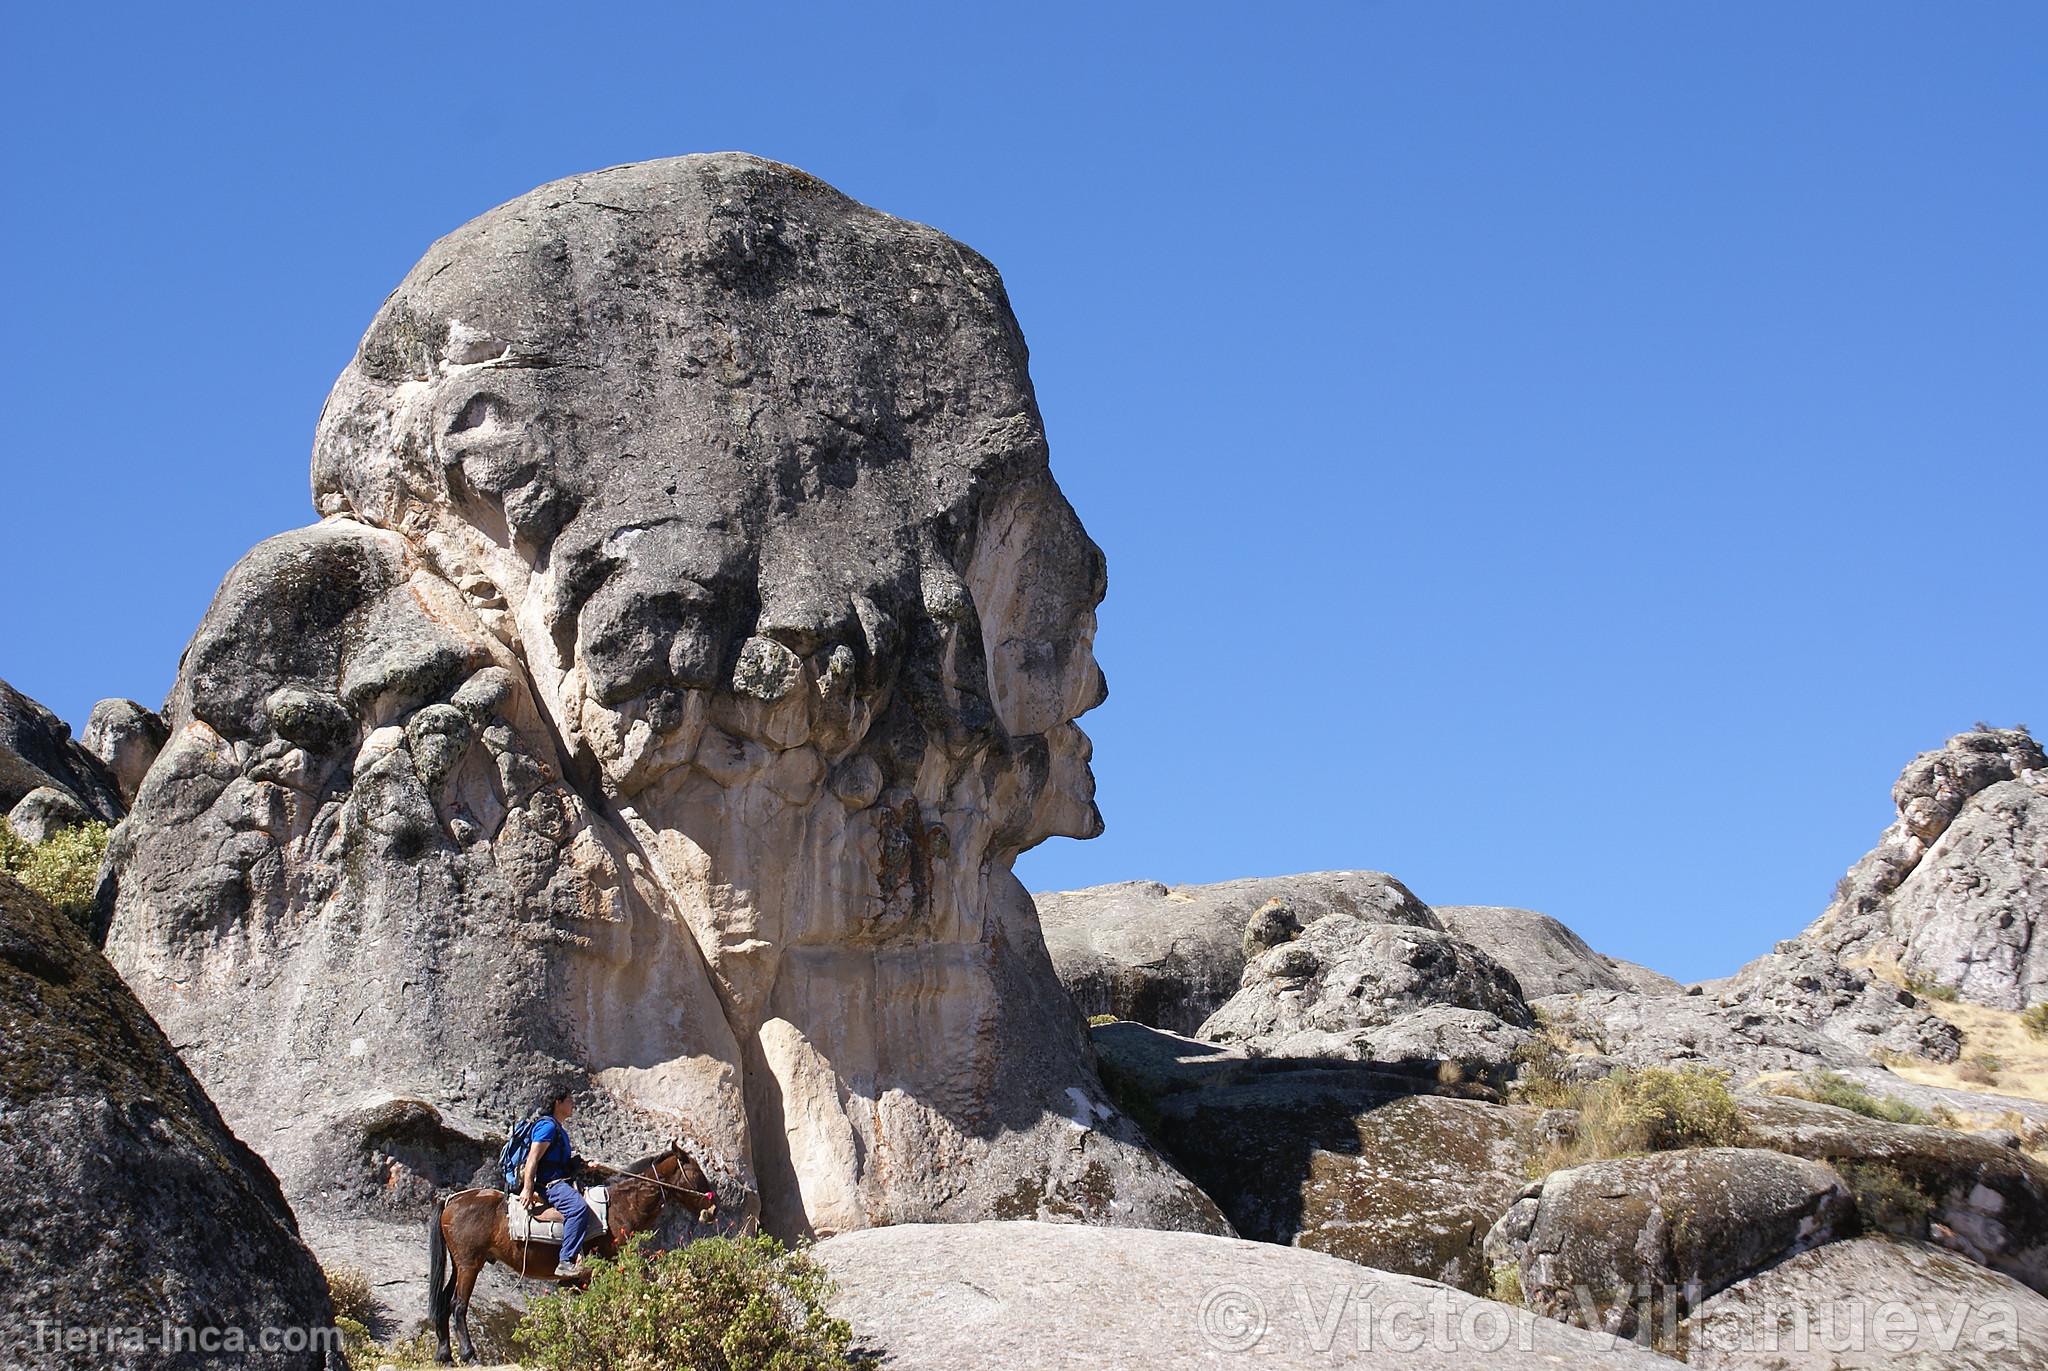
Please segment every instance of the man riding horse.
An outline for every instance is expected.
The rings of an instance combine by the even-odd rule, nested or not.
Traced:
[[[539,1119],[532,1132],[530,1146],[521,1171],[520,1203],[529,1213],[551,1206],[561,1214],[564,1227],[555,1277],[567,1279],[579,1278],[583,1273],[579,1257],[589,1232],[590,1208],[570,1178],[577,1168],[566,1124],[574,1110],[574,1099],[568,1090],[551,1091],[543,1100]]]

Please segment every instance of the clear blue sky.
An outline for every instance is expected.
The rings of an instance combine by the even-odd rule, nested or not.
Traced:
[[[945,228],[998,263],[1028,335],[1058,476],[1111,563],[1100,645],[1113,697],[1091,720],[1107,835],[1046,845],[1020,864],[1035,889],[1143,877],[1180,882],[1341,866],[1390,869],[1433,903],[1520,903],[1562,916],[1599,947],[1689,977],[1722,973],[1801,927],[1889,818],[1888,785],[1909,757],[1979,718],[2047,726],[2043,472],[2048,343],[2048,5],[1443,3],[1344,5],[786,5],[536,6],[11,6],[0,43],[7,204],[0,673],[78,723],[104,694],[158,701],[221,573],[258,538],[310,521],[307,448],[322,398],[379,301],[437,234],[548,179],[628,160],[734,147],[799,164],[872,205]]]

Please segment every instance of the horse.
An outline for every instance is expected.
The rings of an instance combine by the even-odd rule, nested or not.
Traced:
[[[580,1278],[556,1278],[559,1243],[513,1239],[507,1213],[507,1191],[475,1186],[437,1200],[429,1224],[429,1314],[437,1336],[436,1362],[449,1363],[451,1314],[464,1361],[476,1360],[467,1320],[471,1294],[482,1269],[493,1260],[528,1278],[580,1283]],[[607,1228],[591,1233],[581,1255],[613,1256],[631,1234],[655,1229],[672,1197],[701,1221],[710,1222],[716,1215],[716,1195],[703,1170],[678,1141],[667,1149],[618,1172],[610,1184]]]

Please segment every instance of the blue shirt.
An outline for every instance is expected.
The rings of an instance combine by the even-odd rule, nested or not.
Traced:
[[[531,1133],[530,1142],[536,1144],[546,1142],[548,1146],[536,1168],[536,1183],[541,1186],[570,1174],[572,1149],[570,1140],[565,1128],[550,1115],[539,1120]]]

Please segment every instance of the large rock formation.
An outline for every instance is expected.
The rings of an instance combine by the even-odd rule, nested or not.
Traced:
[[[1247,957],[1246,928],[1253,915],[1267,908],[1300,928],[1328,914],[1437,928],[1428,908],[1395,878],[1375,871],[1335,871],[1171,887],[1149,880],[1034,895],[1054,968],[1085,1014],[1108,1014],[1178,1033],[1191,1033],[1237,991]]]
[[[1419,1279],[1373,1270],[1321,1254],[1190,1233],[1136,1233],[1034,1223],[894,1226],[835,1237],[818,1245],[814,1254],[837,1281],[833,1312],[849,1321],[858,1344],[897,1371],[996,1371],[1057,1366],[1146,1371],[1244,1367],[1409,1371],[1575,1367],[1583,1371],[1674,1368],[1677,1364],[1641,1348]]]
[[[0,1030],[9,1058],[0,1078],[0,1154],[7,1180],[9,1215],[0,1234],[0,1364],[22,1368],[247,1366],[269,1368],[324,1368],[332,1317],[326,1285],[270,1172],[229,1130],[166,1038],[94,947],[65,919],[10,879],[0,874]],[[247,1356],[216,1356],[240,1346]]]
[[[321,1183],[334,1142],[395,1099],[427,1106],[456,1139],[520,1112],[542,1080],[578,1086],[580,1143],[619,1158],[681,1133],[736,1201],[757,1190],[767,1226],[786,1234],[1018,1211],[1221,1230],[1222,1219],[1105,1100],[1091,1070],[1083,1022],[1055,978],[1013,858],[1048,836],[1096,833],[1088,741],[1072,721],[1104,696],[1091,645],[1104,564],[1052,479],[1021,338],[994,268],[943,234],[861,207],[803,172],[739,154],[621,167],[544,186],[442,238],[385,303],[329,398],[314,447],[313,494],[322,522],[261,544],[230,573],[188,649],[167,710],[172,731],[111,851],[109,952],[296,1197]],[[366,1169],[391,1155],[362,1135],[343,1141]]]
[[[2026,731],[1981,729],[1950,738],[1942,749],[1921,754],[1908,766],[1891,792],[1899,815],[1874,848],[1845,876],[1830,907],[1804,937],[1840,955],[1891,960],[1911,977],[1952,988],[1965,1000],[2015,1010],[2048,999],[2048,756]]]
[[[42,705],[0,679],[0,813],[10,816],[17,831],[30,841],[41,841],[57,828],[92,820],[118,822],[126,808],[116,780],[99,758],[72,738],[69,726]]]
[[[130,699],[112,698],[99,701],[92,710],[81,740],[85,749],[97,757],[116,781],[124,806],[132,804],[140,783],[168,738],[168,730],[159,714]]]
[[[1431,907],[1442,927],[1460,939],[1479,947],[1514,974],[1524,995],[1532,999],[1552,994],[1602,990],[1676,995],[1685,992],[1682,984],[1653,970],[1596,952],[1565,924],[1543,913],[1510,907],[1436,905]]]

